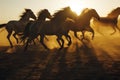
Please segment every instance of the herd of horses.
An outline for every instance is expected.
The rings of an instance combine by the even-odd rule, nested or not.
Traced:
[[[13,47],[12,41],[10,40],[10,36],[11,36],[13,31],[14,31],[13,36],[16,40],[17,43],[19,43],[18,37],[15,35],[19,35],[20,37],[21,42],[24,42],[25,44],[24,52],[25,51],[28,49],[28,45],[37,38],[40,36],[40,40],[39,38],[40,43],[44,46],[45,49],[49,49],[44,42],[44,38],[46,38],[46,35],[56,35],[57,37],[57,41],[60,46],[60,48],[61,50],[64,46],[64,40],[62,36],[66,36],[65,37],[68,42],[68,46],[70,46],[72,42],[71,39],[70,35],[68,34],[70,30],[73,31],[76,38],[80,39],[80,36],[77,35],[77,32],[82,32],[82,41],[85,37],[85,32],[88,31],[92,33],[92,40],[94,37],[95,33],[93,29],[90,25],[90,20],[93,19],[107,24],[108,23],[113,24],[112,28],[114,29],[114,33],[115,33],[117,28],[120,31],[119,27],[117,25],[118,17],[120,13],[120,7],[117,8],[113,10],[105,17],[100,17],[96,10],[95,9],[87,8],[83,9],[83,10],[80,15],[78,15],[69,8],[71,7],[66,7],[56,11],[52,16],[50,13],[47,8],[39,11],[37,17],[35,15],[32,11],[31,9],[25,9],[25,12],[19,17],[21,17],[20,20],[12,20],[7,23],[3,24],[0,24],[0,28],[3,28],[4,26],[8,33],[7,38],[10,44],[11,48]],[[30,20],[31,17],[34,20]]]

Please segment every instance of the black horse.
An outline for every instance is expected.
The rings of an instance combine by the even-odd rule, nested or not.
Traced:
[[[5,27],[5,29],[6,29],[8,33],[7,38],[9,42],[11,47],[13,47],[13,45],[10,39],[10,35],[11,37],[13,30],[14,32],[13,36],[16,40],[18,44],[18,38],[15,36],[18,34],[23,33],[24,30],[26,25],[27,25],[28,22],[29,24],[30,18],[36,19],[36,17],[32,11],[31,9],[25,9],[25,11],[21,16],[20,20],[16,21],[18,20],[12,20],[5,24],[0,24],[0,28]]]
[[[45,20],[42,24],[38,23],[39,24],[38,26],[36,21],[36,23],[32,25],[30,34],[28,39],[27,44],[24,50],[27,50],[28,45],[29,41],[30,43],[32,39],[33,41],[39,34],[40,36],[40,42],[47,50],[48,48],[44,43],[44,41],[45,35],[49,35],[51,36],[55,35],[57,36],[57,40],[60,46],[60,49],[62,49],[64,45],[64,41],[62,37],[64,35],[69,41],[68,45],[72,44],[71,43],[71,37],[68,35],[69,29],[66,28],[66,27],[68,24],[69,23],[65,20],[68,18],[74,19],[78,16],[69,8],[71,7],[64,7],[66,8],[62,8],[62,9],[57,11],[57,12],[53,14],[53,16],[50,20],[46,21]]]

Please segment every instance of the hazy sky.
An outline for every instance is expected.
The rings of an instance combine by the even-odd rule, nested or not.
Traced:
[[[0,23],[9,21],[10,20],[17,20],[19,19],[19,15],[21,15],[21,14],[24,10],[24,8],[28,8],[32,9],[35,14],[40,10],[45,8],[49,9],[50,12],[53,13],[57,10],[58,10],[63,7],[67,6],[71,6],[72,9],[77,12],[78,12],[82,11],[80,10],[86,7],[88,7],[96,9],[98,13],[100,16],[104,16],[106,15],[113,9],[120,6],[120,0],[0,0]]]

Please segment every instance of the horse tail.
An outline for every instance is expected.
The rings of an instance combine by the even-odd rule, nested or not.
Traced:
[[[6,26],[6,24],[0,24],[0,28],[2,28]]]

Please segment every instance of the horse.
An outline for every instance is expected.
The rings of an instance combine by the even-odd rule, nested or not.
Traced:
[[[116,29],[118,29],[120,33],[120,29],[117,24],[118,20],[117,22],[118,18],[119,14],[120,16],[120,7],[116,7],[118,8],[114,9],[109,13],[108,13],[106,17],[100,17],[99,19],[93,18],[93,21],[96,21],[102,23],[100,24],[104,24],[113,25],[110,27],[112,27],[114,31],[115,32],[111,33],[111,35],[115,33],[116,31]]]
[[[36,19],[36,17],[34,13],[33,13],[31,9],[25,9],[25,13],[24,11],[23,14],[19,17],[21,17],[18,21],[16,20],[12,20],[5,24],[1,24],[0,27],[0,28],[5,27],[5,29],[6,29],[8,33],[7,38],[10,44],[10,45],[12,49],[13,45],[10,39],[10,35],[11,37],[13,30],[14,32],[13,37],[15,38],[17,43],[18,43],[18,37],[17,39],[16,35],[22,33],[23,32],[25,27],[30,20],[30,18]]]
[[[75,21],[76,22],[71,21],[71,25],[69,25],[70,30],[72,30],[73,31],[76,38],[80,40],[81,39],[77,36],[77,32],[81,31],[82,33],[82,37],[83,35],[82,40],[84,39],[84,35],[86,31],[88,31],[92,33],[92,40],[94,37],[94,30],[91,28],[90,23],[91,18],[94,17],[98,19],[100,18],[100,17],[96,11],[97,10],[93,9],[92,9],[87,8],[83,9],[81,13]]]
[[[40,11],[39,11],[37,15],[38,15],[38,19],[35,21],[30,21],[25,27],[25,29],[23,33],[21,38],[20,38],[22,43],[22,41],[25,43],[26,38],[30,36],[28,35],[31,34],[30,31],[31,33],[32,25],[38,24],[35,26],[40,26],[38,25],[44,22],[46,18],[50,18],[49,19],[52,17],[49,11],[47,10],[49,9],[44,9]],[[33,39],[34,45],[35,43]],[[37,39],[38,39],[38,38],[37,37]],[[46,39],[47,39],[47,38],[46,37]]]
[[[73,12],[72,11],[70,8],[71,7],[66,7],[64,8],[63,8],[59,10],[53,14],[51,19],[46,21],[42,24],[38,26],[35,26],[38,24],[31,25],[33,26],[32,28],[34,29],[30,29],[33,31],[31,31],[31,35],[30,35],[26,45],[24,49],[24,51],[26,51],[28,46],[28,43],[39,35],[40,35],[40,42],[44,47],[44,48],[49,50],[49,48],[45,45],[43,39],[44,41],[45,35],[47,35],[51,36],[56,35],[57,37],[57,42],[59,43],[60,47],[59,49],[62,49],[64,45],[64,41],[62,37],[64,35],[67,39],[68,40],[69,40],[68,46],[69,45],[71,44],[71,38],[68,34],[69,30],[68,29],[66,30],[67,23],[66,25],[67,21],[65,20],[68,18],[74,19],[78,16]],[[35,27],[38,29],[33,28]],[[36,33],[38,32],[39,34]]]
[[[27,39],[26,46],[25,50],[27,48],[28,44],[29,43],[36,38],[38,37],[39,31],[38,33],[39,29],[39,25],[40,26],[45,22],[46,18],[51,19],[52,16],[51,15],[49,11],[47,10],[49,9],[42,9],[44,10],[40,10],[37,15],[38,15],[38,19],[35,21],[31,21],[27,24],[23,33],[23,35],[20,39],[22,40],[20,41],[23,41]],[[30,36],[34,36],[34,39],[33,37],[31,41],[30,39]]]

